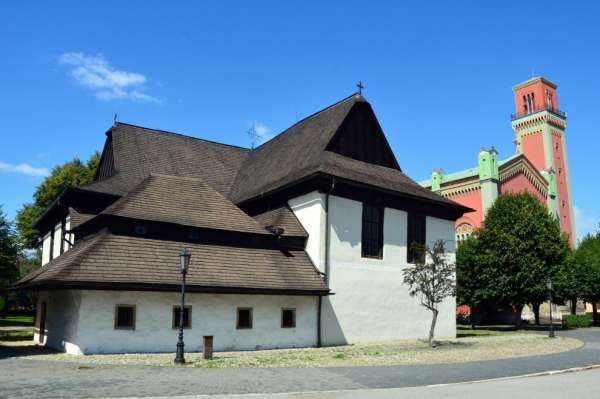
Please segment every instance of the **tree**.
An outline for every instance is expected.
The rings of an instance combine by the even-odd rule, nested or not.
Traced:
[[[575,262],[575,267],[574,278],[577,282],[577,288],[581,299],[592,304],[594,326],[600,325],[600,321],[598,315],[597,303],[600,302],[600,229],[595,235],[588,234],[580,243],[574,254]]]
[[[12,226],[6,218],[0,205],[0,302],[6,303],[7,293],[7,289],[13,282],[19,278],[18,259],[19,251],[15,234]]]
[[[548,279],[557,280],[569,253],[568,241],[561,232],[558,222],[538,199],[529,193],[502,195],[488,211],[482,228],[477,232],[476,249],[459,249],[457,256],[459,275],[459,297],[465,298],[487,299],[501,305],[512,306],[518,316],[515,323],[520,324],[520,314],[524,305],[531,303],[537,323],[539,323],[539,307],[547,298],[546,283]],[[464,282],[472,278],[476,280],[468,285]]]
[[[20,244],[25,248],[33,249],[37,247],[39,232],[33,227],[35,223],[43,213],[60,195],[67,188],[72,187],[76,187],[87,184],[93,181],[100,159],[100,154],[96,151],[85,164],[77,158],[58,166],[54,167],[51,173],[36,189],[33,196],[34,202],[23,205],[16,215],[16,222]]]
[[[422,252],[424,256],[420,256],[414,266],[403,269],[404,279],[404,283],[409,286],[409,295],[419,297],[420,304],[432,312],[432,320],[430,328],[428,341],[430,346],[434,346],[433,340],[435,328],[439,311],[439,305],[446,298],[455,295],[455,264],[449,261],[445,248],[445,244],[443,240],[436,240],[431,247],[427,246],[418,247],[418,250]]]

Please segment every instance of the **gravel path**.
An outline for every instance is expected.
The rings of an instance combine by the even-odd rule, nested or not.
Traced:
[[[585,341],[585,346],[571,351],[549,355],[453,364],[386,366],[370,367],[250,369],[206,369],[141,366],[83,365],[76,363],[32,360],[19,358],[0,358],[0,397],[125,397],[168,396],[210,394],[259,393],[369,388],[392,388],[467,381],[511,376],[595,364],[600,364],[600,328],[592,328],[558,333]]]
[[[440,342],[437,348],[432,348],[425,342],[417,340],[408,340],[319,348],[308,348],[216,353],[213,360],[203,360],[200,353],[188,353],[186,357],[188,367],[219,368],[282,368],[381,366],[420,364],[458,363],[509,358],[558,353],[575,349],[583,345],[581,341],[568,337],[561,337],[551,340],[544,335],[527,333],[523,334],[513,333],[501,336],[475,336]],[[19,354],[23,359],[72,362],[89,365],[122,365],[173,366],[173,353],[143,354],[126,354],[77,356],[61,353],[48,352],[25,356]]]

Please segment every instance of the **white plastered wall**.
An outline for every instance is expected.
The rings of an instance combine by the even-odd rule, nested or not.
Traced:
[[[312,261],[321,272],[324,272],[325,246],[324,247],[325,237],[325,194],[315,191],[290,200],[289,199],[288,204],[305,229],[309,234],[306,247],[306,251]]]
[[[372,342],[396,339],[426,338],[431,320],[431,312],[419,305],[417,298],[410,297],[407,286],[403,284],[402,269],[406,268],[407,212],[385,207],[383,260],[361,258],[362,203],[331,195],[330,200],[330,287],[335,295],[323,299],[322,335],[323,345],[330,345],[361,342]],[[427,216],[426,220],[427,240],[430,244],[437,239],[446,240],[450,256],[454,258],[454,222]],[[441,305],[435,337],[455,337],[455,298],[450,298]],[[312,214],[297,212],[293,205],[297,201],[290,201],[291,208],[309,234],[310,241],[318,224],[316,212]],[[325,237],[322,231],[316,232],[324,253]],[[315,192],[299,198],[318,197]]]
[[[59,223],[55,226],[54,231],[54,238],[53,243],[52,258],[54,259],[60,256],[61,254],[61,248],[63,240],[62,233],[62,225],[63,224]]]
[[[45,235],[43,239],[42,250],[42,258],[41,265],[43,266],[48,263],[51,259],[50,260],[51,242],[51,234],[50,232]]]
[[[316,345],[317,297],[300,296],[210,294],[191,293],[186,295],[186,306],[192,306],[192,328],[184,330],[185,351],[201,351],[203,335],[214,335],[214,350],[248,350],[266,348],[308,347]],[[172,328],[172,307],[180,304],[180,295],[176,293],[128,291],[87,291],[81,291],[81,303],[76,340],[77,353],[174,352],[177,339],[178,330]],[[136,323],[135,330],[114,330],[114,313],[116,304],[136,305]],[[236,329],[237,307],[253,307],[253,329]],[[281,308],[296,308],[296,328],[281,328]]]
[[[81,292],[76,290],[54,290],[52,291],[43,291],[38,293],[36,323],[36,327],[34,335],[35,342],[40,342],[40,323],[42,303],[46,302],[46,312],[45,327],[43,333],[44,338],[42,343],[52,348],[74,354],[81,354],[81,351],[77,344],[77,335],[79,326],[79,322],[81,302]]]

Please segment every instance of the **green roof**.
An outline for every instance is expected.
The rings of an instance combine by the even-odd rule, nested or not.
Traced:
[[[442,183],[446,183],[464,179],[480,175],[479,174],[479,167],[471,168],[447,174],[443,174],[442,179]],[[520,156],[521,154],[517,153],[504,160],[498,161],[498,166],[501,166],[507,163]],[[420,185],[424,187],[431,187],[431,178],[424,180],[419,182]]]

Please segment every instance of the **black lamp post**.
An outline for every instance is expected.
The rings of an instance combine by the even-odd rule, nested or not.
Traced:
[[[184,248],[180,255],[180,266],[182,277],[181,302],[180,314],[179,327],[179,333],[175,361],[174,359],[175,364],[185,364],[184,351],[183,332],[185,301],[185,292],[186,276],[189,266],[191,255],[188,251]]]
[[[549,338],[554,338],[555,334],[553,322],[552,307],[552,295],[553,287],[552,280],[548,279],[546,284],[548,292],[549,300],[549,313],[550,319],[549,334]]]

